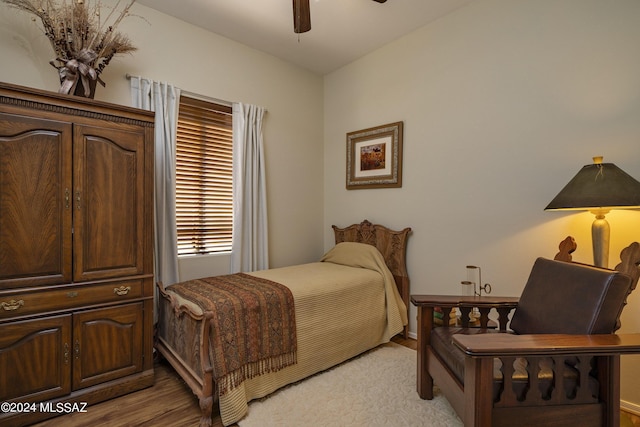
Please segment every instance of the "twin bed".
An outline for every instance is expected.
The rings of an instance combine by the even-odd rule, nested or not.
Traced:
[[[210,426],[214,402],[218,402],[223,425],[237,423],[247,413],[249,401],[263,397],[282,387],[327,369],[389,340],[400,332],[406,335],[409,292],[409,280],[406,268],[406,243],[410,228],[397,231],[366,221],[343,228],[334,227],[336,245],[318,262],[229,276],[230,281],[222,286],[234,287],[234,283],[250,283],[242,295],[252,294],[251,299],[276,301],[270,306],[269,314],[254,315],[262,321],[251,334],[242,332],[252,329],[245,324],[252,315],[233,313],[230,318],[222,318],[222,312],[233,311],[232,304],[222,297],[227,291],[216,290],[207,296],[212,302],[190,297],[218,278],[207,278],[164,287],[160,284],[160,302],[156,348],[190,387],[199,399],[202,414],[200,426]],[[238,350],[240,341],[245,339],[250,342],[265,340],[254,344],[271,348],[275,353],[247,367],[235,370],[238,359],[251,358]],[[254,281],[257,287],[269,287],[264,295],[253,296]],[[240,374],[220,376],[221,367]],[[287,294],[293,301],[287,310]],[[282,289],[282,300],[274,299]]]

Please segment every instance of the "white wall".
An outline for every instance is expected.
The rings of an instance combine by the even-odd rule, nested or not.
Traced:
[[[134,3],[132,13],[143,18],[129,17],[118,28],[133,41],[139,50],[130,55],[116,57],[101,76],[108,86],[97,88],[96,99],[130,106],[129,83],[125,78],[126,73],[169,82],[184,90],[227,101],[238,101],[260,105],[268,109],[264,125],[268,195],[269,230],[271,263],[274,267],[316,260],[322,255],[323,177],[322,78],[278,59]],[[48,41],[26,14],[0,3],[0,81],[54,91],[58,89],[57,71],[47,63],[54,57]],[[181,279],[207,274],[228,274],[228,257],[213,257],[195,266],[192,258],[181,263]]]
[[[484,281],[492,283],[494,295],[519,295],[536,256],[554,257],[559,241],[571,233],[580,245],[574,259],[592,263],[590,229],[592,214],[545,212],[544,207],[593,155],[601,155],[639,180],[640,174],[640,2],[633,0],[479,0],[325,77],[325,248],[332,246],[331,224],[344,225],[366,219],[396,228],[413,227],[407,251],[412,294],[458,294],[461,280],[466,280],[466,264],[481,265]],[[345,190],[345,133],[400,120],[404,121],[404,172],[402,189]],[[611,267],[623,246],[640,238],[640,211],[616,211],[607,216],[611,226]],[[634,369],[640,359],[624,357],[623,398],[640,403],[640,370]],[[623,331],[640,332],[640,295],[634,295],[623,315]],[[410,331],[415,331],[415,311],[412,306]]]

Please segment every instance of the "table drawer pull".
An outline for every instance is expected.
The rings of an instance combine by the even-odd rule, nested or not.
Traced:
[[[24,301],[22,300],[11,300],[7,302],[1,302],[0,305],[6,311],[13,311],[18,309],[23,306],[24,306]]]
[[[127,295],[131,289],[131,287],[129,286],[121,286],[118,288],[114,288],[114,294],[121,296]]]

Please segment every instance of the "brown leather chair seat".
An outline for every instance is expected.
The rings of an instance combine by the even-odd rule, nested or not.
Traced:
[[[464,353],[456,346],[452,344],[452,336],[455,334],[478,334],[495,333],[494,329],[469,328],[449,327],[439,327],[432,330],[431,341],[431,348],[438,354],[460,383],[464,383],[465,357]]]

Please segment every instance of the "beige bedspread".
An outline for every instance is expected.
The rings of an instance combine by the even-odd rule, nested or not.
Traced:
[[[393,336],[402,331],[407,321],[406,308],[381,254],[373,246],[359,243],[345,242],[337,245],[319,262],[250,273],[286,285],[291,291],[294,297],[298,342],[298,363],[278,371],[250,379],[220,398],[220,411],[223,424],[228,425],[239,421],[247,412],[249,400],[265,396],[282,387],[329,368],[389,340]]]

